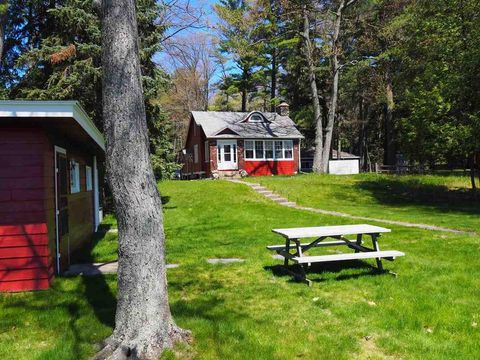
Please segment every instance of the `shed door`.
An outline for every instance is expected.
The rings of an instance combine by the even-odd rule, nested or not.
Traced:
[[[68,266],[69,259],[68,239],[68,231],[69,233],[68,224],[68,178],[66,153],[56,151],[55,155],[56,159],[56,217],[56,228],[57,260],[56,264],[57,268],[57,274]],[[68,255],[65,257],[60,257],[62,253]]]

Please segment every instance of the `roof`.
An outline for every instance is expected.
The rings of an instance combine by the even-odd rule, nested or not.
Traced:
[[[207,138],[224,138],[226,137],[239,138],[303,138],[303,135],[299,132],[294,123],[288,116],[282,116],[276,113],[268,112],[260,112],[256,111],[248,113],[246,112],[229,112],[207,111],[192,111],[192,117],[197,124],[201,126]],[[262,115],[267,120],[264,122],[244,122],[252,113],[257,113]]]
[[[77,101],[44,101],[8,100],[6,101],[0,101],[0,118],[55,118],[59,119],[66,118],[73,118],[97,145],[105,152],[105,143],[103,135],[97,128],[81,106]]]

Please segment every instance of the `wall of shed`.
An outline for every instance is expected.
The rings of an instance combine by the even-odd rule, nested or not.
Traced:
[[[74,160],[79,163],[80,175],[80,192],[72,194],[69,189],[67,197],[68,205],[68,225],[69,231],[60,245],[60,250],[62,262],[61,270],[64,271],[69,264],[69,257],[77,250],[91,240],[94,229],[94,224],[93,191],[86,191],[86,166],[90,166],[93,174],[93,155],[81,150],[82,148],[80,144],[73,144],[62,137],[57,136],[53,133],[48,133],[50,145],[45,155],[47,159],[50,159],[52,168],[54,168],[54,146],[58,146],[66,149],[67,163],[69,170],[70,161]],[[49,227],[51,239],[55,242],[55,214],[54,191],[55,181],[54,177],[48,177],[45,185],[48,193],[53,192],[53,197],[51,202],[52,210],[47,212],[48,224],[53,224],[53,227]],[[68,171],[68,179],[70,179],[70,174]]]
[[[47,212],[50,208],[51,195],[44,186],[47,177],[53,177],[53,170],[44,155],[49,145],[48,140],[42,128],[1,128],[0,135],[0,291],[14,291],[47,289],[54,272],[52,255],[54,251],[49,245],[49,222],[47,218]]]

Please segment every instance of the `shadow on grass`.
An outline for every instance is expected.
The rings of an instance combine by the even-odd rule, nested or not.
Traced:
[[[200,328],[192,328],[194,338],[201,340],[203,338],[212,339],[212,344],[210,350],[216,354],[216,358],[228,358],[228,353],[233,353],[240,350],[250,349],[252,353],[242,355],[246,358],[253,358],[253,356],[258,356],[262,358],[275,358],[276,352],[274,345],[261,345],[259,340],[254,336],[252,331],[248,331],[250,326],[258,326],[257,320],[252,316],[246,312],[239,311],[239,309],[229,305],[220,297],[212,293],[212,287],[216,290],[221,290],[222,286],[215,281],[209,284],[202,284],[205,288],[205,293],[198,294],[198,297],[187,300],[178,300],[171,303],[170,306],[172,314],[176,320],[191,321],[197,323]],[[245,328],[238,325],[245,324]],[[180,288],[185,288],[183,283]],[[236,351],[235,347],[239,347]],[[231,344],[227,346],[224,344]]]
[[[72,264],[79,263],[93,263],[94,261],[92,254],[93,249],[95,248],[99,241],[103,239],[109,230],[110,230],[111,226],[110,224],[101,224],[98,228],[97,232],[93,234],[91,241],[86,243],[86,244],[77,250],[72,254],[71,262]]]
[[[422,206],[432,206],[441,211],[457,211],[472,214],[480,214],[480,197],[478,193],[469,189],[450,189],[446,186],[433,184],[427,184],[415,179],[407,179],[399,177],[395,177],[387,178],[384,177],[376,179],[359,181],[353,186],[364,191],[368,191],[379,203],[388,205],[405,206],[417,205]]]
[[[105,275],[96,275],[91,277],[82,276],[82,281],[85,286],[85,297],[92,308],[97,319],[103,324],[113,328],[115,323],[115,313],[117,302],[116,298],[106,281]]]
[[[313,264],[305,270],[307,278],[314,282],[337,281],[351,280],[365,276],[376,276],[388,273],[388,270],[381,271],[377,268],[365,262],[357,260],[350,260],[352,261],[329,262]],[[284,265],[277,264],[279,265],[265,266],[264,270],[270,271],[274,276],[283,277],[291,277],[290,281],[295,282],[296,280],[292,277],[292,273],[300,274],[301,270],[299,265],[295,265],[289,266],[287,271]],[[323,277],[322,275],[338,273],[348,269],[360,270],[352,274],[339,274],[332,279]],[[311,278],[312,274],[316,276]]]

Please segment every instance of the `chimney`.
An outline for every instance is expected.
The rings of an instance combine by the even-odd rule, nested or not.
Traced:
[[[283,102],[277,106],[277,113],[282,116],[289,116],[289,105],[285,102]]]

